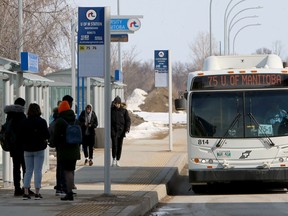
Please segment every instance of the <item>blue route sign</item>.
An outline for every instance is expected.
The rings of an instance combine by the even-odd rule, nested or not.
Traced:
[[[112,18],[110,22],[110,28],[111,32],[133,32],[139,30],[141,27],[141,23],[139,19],[135,18]]]
[[[36,73],[38,72],[39,60],[38,55],[32,53],[26,52],[21,52],[21,70],[23,71],[27,71]]]
[[[155,50],[154,57],[155,64],[154,65],[155,68],[154,68],[156,72],[163,73],[168,73],[169,65],[168,50]]]
[[[78,73],[79,77],[104,77],[105,65],[105,7],[79,7],[78,10]]]
[[[167,87],[168,85],[168,81],[169,63],[169,51],[167,50],[155,50],[154,53],[154,61],[155,79],[155,87]]]
[[[104,8],[98,8],[100,7],[95,8],[87,7],[80,7],[78,10],[78,44],[104,44]]]

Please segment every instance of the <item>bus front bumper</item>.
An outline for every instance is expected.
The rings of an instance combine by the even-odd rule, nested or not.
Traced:
[[[288,168],[281,168],[259,169],[224,169],[202,170],[189,170],[189,183],[204,183],[221,182],[244,181],[252,181],[275,182],[288,182]]]

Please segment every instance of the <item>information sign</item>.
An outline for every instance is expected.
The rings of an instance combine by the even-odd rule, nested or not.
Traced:
[[[104,44],[105,46],[105,21],[104,23],[105,12],[104,7],[96,7],[92,8],[88,7],[80,7],[78,10],[79,17],[78,24],[78,62],[79,66],[78,69],[79,73],[79,77],[104,77],[105,52]]]
[[[27,71],[31,72],[38,73],[38,69],[39,61],[38,55],[32,53],[26,52],[21,52],[21,70],[23,71]]]
[[[155,87],[167,87],[168,85],[168,80],[169,62],[169,54],[168,50],[155,50],[154,55],[154,61],[155,79]]]
[[[135,18],[112,18],[110,24],[110,28],[111,32],[133,32],[139,30],[141,27],[141,23],[139,19]]]

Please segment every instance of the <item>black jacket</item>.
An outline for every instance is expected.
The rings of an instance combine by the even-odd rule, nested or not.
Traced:
[[[55,123],[54,133],[52,138],[53,138],[57,151],[57,157],[60,161],[79,160],[80,158],[80,146],[76,144],[75,145],[67,144],[66,141],[66,131],[67,125],[65,121],[70,124],[74,123],[75,121],[75,115],[74,111],[70,109],[71,110],[64,111],[60,113]]]
[[[125,133],[130,131],[130,127],[131,123],[130,117],[127,110],[121,106],[122,107],[118,108],[113,105],[112,104],[111,111],[111,137],[125,137]]]
[[[47,139],[49,139],[49,133],[47,124],[46,120],[40,117],[41,116],[36,116],[34,117],[29,117],[25,120],[23,121],[22,126],[21,134],[22,140],[23,149],[24,151],[33,152],[43,150],[47,148]]]
[[[88,127],[89,133],[90,136],[94,136],[95,134],[95,128],[99,127],[98,126],[98,120],[95,112],[92,110],[90,123],[90,127]],[[83,138],[85,135],[86,129],[87,127],[85,125],[85,110],[83,110],[80,115],[78,119],[79,121],[81,126]]]
[[[22,121],[24,121],[26,119],[26,115],[24,113],[24,107],[20,105],[7,105],[6,107],[5,105],[4,111],[7,115],[7,117],[6,121],[10,121],[8,120],[12,119],[12,125],[11,123],[12,130],[15,134],[16,136],[16,140],[15,145],[10,146],[10,156],[13,157],[16,155],[20,154],[24,154],[24,152],[22,146],[22,141],[20,137],[20,133],[22,129],[21,127]]]

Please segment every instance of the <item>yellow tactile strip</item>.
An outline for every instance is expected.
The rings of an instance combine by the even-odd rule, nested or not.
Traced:
[[[102,195],[96,196],[81,203],[78,203],[67,209],[58,214],[57,216],[88,216],[93,215],[97,216],[99,215],[103,216],[104,214],[108,215],[108,210],[110,215],[115,215],[120,212],[125,208],[130,205],[133,205],[138,203],[141,202],[142,197],[136,197],[124,195],[118,194],[120,195],[114,195],[108,196]]]
[[[92,216],[105,215],[116,215],[128,206],[139,203],[143,200],[143,197],[137,195],[141,191],[151,191],[151,184],[156,178],[171,158],[171,154],[168,152],[164,152],[160,154],[158,151],[157,156],[157,160],[148,160],[144,165],[147,167],[155,167],[152,169],[144,170],[140,169],[135,172],[124,185],[122,184],[112,184],[112,192],[117,195],[111,196],[96,196],[93,198],[74,205],[68,209],[61,212],[58,216],[87,216],[94,215]],[[135,184],[135,179],[138,179],[139,184]],[[162,182],[156,182],[159,184]]]

